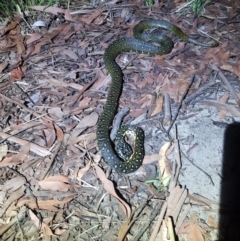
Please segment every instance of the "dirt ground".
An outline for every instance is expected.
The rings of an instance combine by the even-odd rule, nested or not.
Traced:
[[[0,27],[0,203],[0,240],[123,240],[200,241],[239,240],[240,214],[238,189],[240,181],[239,149],[240,137],[240,101],[239,18],[238,2],[222,1],[208,3],[196,16],[191,4],[184,1],[162,1],[151,7],[146,6],[140,1],[114,1],[93,5],[83,2],[72,2],[69,7],[65,6],[44,7],[34,6],[28,16],[16,16],[13,22],[5,21]],[[111,42],[122,37],[131,37],[133,28],[139,21],[147,18],[163,20],[173,23],[189,35],[204,43],[216,40],[220,45],[210,49],[184,42],[169,32],[162,31],[172,38],[175,44],[171,53],[163,56],[151,56],[133,53],[123,53],[116,59],[124,74],[124,85],[119,104],[119,112],[113,123],[113,132],[118,126],[117,121],[141,127],[145,134],[145,155],[142,166],[135,172],[125,175],[112,170],[101,157],[96,140],[96,126],[105,104],[111,80],[103,61],[104,51]]]

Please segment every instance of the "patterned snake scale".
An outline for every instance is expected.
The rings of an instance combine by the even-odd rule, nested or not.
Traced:
[[[162,55],[170,53],[174,45],[172,41],[169,37],[156,33],[150,34],[144,31],[153,28],[161,28],[170,31],[184,41],[205,47],[214,47],[219,44],[215,41],[209,44],[202,43],[188,36],[178,27],[168,22],[159,20],[144,20],[137,24],[133,30],[134,38],[123,38],[115,41],[109,45],[104,54],[104,62],[106,67],[112,78],[112,83],[109,92],[104,110],[99,119],[97,130],[97,137],[98,145],[101,151],[101,153],[106,162],[118,173],[130,173],[136,171],[141,166],[144,155],[144,134],[142,129],[132,126],[123,126],[118,132],[116,139],[119,144],[121,150],[115,148],[110,138],[109,131],[118,106],[118,101],[122,90],[123,80],[123,74],[120,67],[115,61],[116,57],[123,52],[127,52],[131,51],[153,55]],[[124,140],[124,135],[129,134],[134,137],[135,141],[133,150],[129,154],[129,144],[121,144],[122,142],[126,143]],[[149,41],[158,43],[158,45],[149,42]]]

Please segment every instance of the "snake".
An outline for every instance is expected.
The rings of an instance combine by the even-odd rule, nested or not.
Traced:
[[[138,127],[129,125],[124,125],[119,129],[114,143],[110,138],[110,129],[114,117],[118,107],[118,103],[123,86],[123,74],[121,69],[115,60],[117,56],[124,52],[134,52],[147,54],[152,56],[157,55],[164,55],[169,53],[172,51],[174,44],[171,38],[158,32],[151,32],[145,30],[158,29],[164,29],[171,32],[184,41],[197,45],[205,47],[216,47],[219,43],[215,40],[213,40],[209,43],[203,43],[185,34],[180,28],[169,22],[162,20],[145,19],[139,22],[133,29],[133,37],[126,37],[118,39],[111,43],[105,50],[103,58],[105,66],[111,77],[112,81],[104,109],[98,121],[97,129],[96,133],[97,137],[98,146],[102,156],[109,166],[118,173],[123,173],[125,174],[134,172],[141,166],[144,156],[144,133],[142,129]],[[124,140],[130,135],[134,141],[133,147]]]

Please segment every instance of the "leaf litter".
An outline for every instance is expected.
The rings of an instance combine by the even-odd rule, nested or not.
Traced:
[[[28,24],[18,16],[10,23],[1,28],[0,98],[1,140],[0,152],[1,158],[0,209],[1,223],[0,234],[5,240],[20,225],[23,230],[31,228],[31,232],[16,232],[13,239],[18,239],[24,234],[24,240],[39,238],[46,240],[90,240],[93,235],[99,240],[160,240],[175,239],[173,234],[184,235],[189,240],[211,240],[208,234],[219,226],[214,217],[210,216],[207,221],[209,226],[203,225],[199,220],[198,214],[190,211],[193,201],[212,210],[215,203],[189,194],[187,187],[179,185],[179,176],[182,164],[176,128],[170,153],[167,153],[165,147],[170,144],[166,139],[168,121],[163,120],[167,114],[167,102],[170,107],[170,121],[181,103],[186,112],[187,105],[181,102],[187,90],[189,95],[196,93],[210,78],[219,78],[218,83],[223,83],[214,99],[206,97],[213,92],[210,88],[204,93],[200,93],[191,103],[215,107],[223,121],[229,116],[239,117],[238,109],[239,87],[230,73],[239,76],[237,36],[233,34],[234,25],[225,25],[218,31],[221,22],[216,16],[212,22],[207,18],[196,18],[191,28],[185,23],[193,21],[193,14],[189,12],[179,17],[181,6],[178,2],[156,4],[152,9],[147,9],[139,2],[130,4],[114,1],[96,9],[92,7],[80,6],[78,11],[55,7],[33,6],[38,18],[27,18]],[[204,32],[220,41],[219,47],[207,50],[197,46],[187,47],[186,43],[177,41],[174,50],[166,56],[151,57],[132,53],[118,57],[118,63],[122,66],[125,82],[119,106],[129,108],[130,112],[123,120],[127,123],[138,123],[145,131],[145,145],[146,155],[142,166],[136,173],[124,176],[110,171],[108,166],[97,152],[96,133],[96,123],[106,101],[110,78],[104,67],[102,56],[109,43],[122,36],[132,36],[132,29],[139,20],[150,16],[161,19],[160,11],[166,11],[170,14],[166,19],[177,25],[190,34]],[[206,7],[209,15],[216,13],[226,16],[234,16],[236,9],[230,7],[220,9],[219,4],[215,3]],[[158,179],[163,186],[161,198],[158,198],[159,190],[156,184],[146,187],[145,180]],[[191,84],[191,75],[200,76],[199,80]],[[225,93],[231,94],[224,101],[220,101]],[[141,11],[141,18],[135,7],[136,3]],[[231,33],[232,42],[226,37],[226,33]],[[161,175],[156,174],[159,166]],[[183,117],[185,113],[178,113]]]

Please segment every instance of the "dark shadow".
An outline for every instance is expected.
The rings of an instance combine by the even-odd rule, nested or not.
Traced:
[[[225,131],[224,142],[222,173],[221,196],[221,208],[219,224],[220,240],[229,241],[240,241],[240,123],[233,123],[228,126]]]

